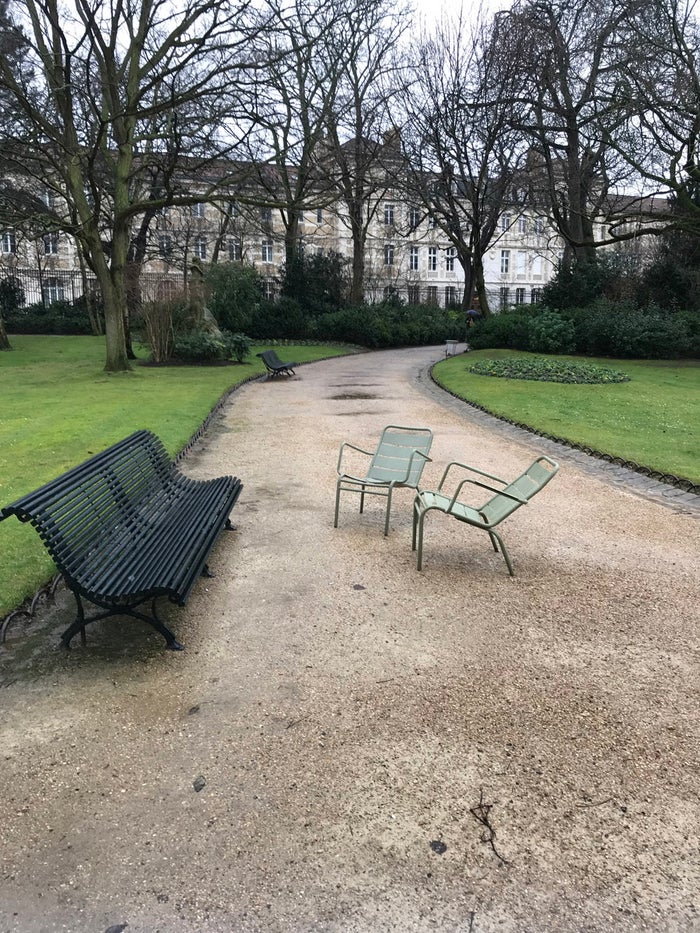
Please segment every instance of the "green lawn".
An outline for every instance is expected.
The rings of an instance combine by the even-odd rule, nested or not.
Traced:
[[[171,455],[180,451],[225,390],[263,372],[262,362],[253,355],[242,365],[203,367],[153,367],[136,365],[130,374],[108,375],[103,372],[104,344],[102,337],[14,337],[12,352],[0,353],[0,391],[3,402],[0,420],[0,506],[10,502],[138,428],[148,428],[161,437]],[[433,374],[445,388],[496,413],[551,433],[695,481],[700,481],[700,364],[689,362],[592,361],[625,370],[631,377],[631,382],[600,386],[577,386],[493,378],[466,373],[466,365],[474,359],[526,354],[497,350],[476,352],[447,359],[436,366]],[[53,566],[35,531],[13,519],[0,523],[0,619],[33,592],[53,574]],[[312,346],[278,347],[279,356],[303,362],[345,353],[348,349]]]
[[[178,453],[227,389],[265,371],[261,360],[253,355],[264,347],[254,347],[252,355],[241,365],[158,367],[135,365],[132,373],[107,374],[102,371],[105,354],[103,338],[83,337],[11,336],[13,351],[0,353],[0,395],[3,404],[0,419],[0,505],[7,504],[139,428],[149,428],[161,438],[171,455]],[[13,518],[0,522],[0,619],[54,574],[53,565],[35,531]],[[296,345],[276,348],[281,358],[304,362],[349,352],[346,348]]]
[[[435,379],[446,389],[497,414],[565,439],[665,472],[700,482],[700,364],[692,361],[637,361],[584,358],[589,362],[621,370],[630,376],[630,382],[601,385],[574,385],[479,376],[468,372],[466,368],[474,360],[530,356],[522,351],[482,350],[446,359],[434,368]]]

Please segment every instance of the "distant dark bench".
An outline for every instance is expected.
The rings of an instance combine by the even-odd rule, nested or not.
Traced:
[[[295,375],[294,368],[299,364],[295,362],[287,362],[281,361],[274,350],[269,350],[256,354],[262,359],[267,371],[268,377],[273,377],[281,374],[288,375]]]
[[[112,615],[127,615],[149,623],[165,638],[168,648],[181,651],[182,645],[156,615],[156,599],[163,595],[182,607],[199,576],[208,572],[206,560],[223,527],[232,528],[229,515],[243,488],[239,478],[227,476],[209,480],[190,479],[179,472],[169,457],[160,439],[148,431],[140,430],[1,510],[0,521],[12,515],[35,526],[77,602],[77,617],[61,637],[67,648],[78,630],[85,644],[85,625]],[[90,618],[85,618],[82,597],[104,610]],[[135,608],[148,600],[152,600],[150,616]]]

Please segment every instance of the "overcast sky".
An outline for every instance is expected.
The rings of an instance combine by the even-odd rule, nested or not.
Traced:
[[[459,12],[461,7],[464,7],[465,15],[476,14],[480,5],[480,0],[411,0],[418,20],[424,19],[429,22],[440,18],[443,12],[456,16]],[[483,6],[491,12],[509,8],[512,4],[511,0],[483,0]]]

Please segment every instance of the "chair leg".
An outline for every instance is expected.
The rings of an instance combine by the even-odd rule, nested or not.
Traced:
[[[427,510],[423,510],[418,517],[417,555],[417,570],[422,571],[423,534],[425,515],[427,514]]]
[[[392,487],[389,487],[387,495],[387,502],[385,524],[384,531],[384,535],[388,536],[389,532],[390,514],[391,509],[392,493]]]
[[[338,527],[339,507],[341,489],[340,487],[341,483],[340,479],[337,483],[336,492],[335,508],[334,523],[334,527],[337,528]]]
[[[494,536],[498,542],[502,554],[505,560],[510,576],[514,576],[514,570],[509,556],[501,537],[494,531],[489,530],[489,534],[493,542]]]
[[[361,487],[360,498],[360,506],[359,510],[361,515],[363,513],[364,505],[365,491],[365,487],[363,486]]]

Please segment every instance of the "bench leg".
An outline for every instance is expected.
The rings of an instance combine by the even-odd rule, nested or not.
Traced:
[[[76,619],[64,632],[61,637],[62,642],[66,649],[70,649],[70,643],[73,637],[80,631],[82,644],[86,644],[85,631],[86,625],[115,615],[126,615],[140,620],[150,625],[162,635],[169,650],[184,650],[184,646],[178,642],[173,633],[159,618],[156,611],[156,599],[152,599],[151,616],[137,610],[132,606],[116,606],[105,610],[87,619],[85,617],[79,594],[74,593],[78,608]]]

